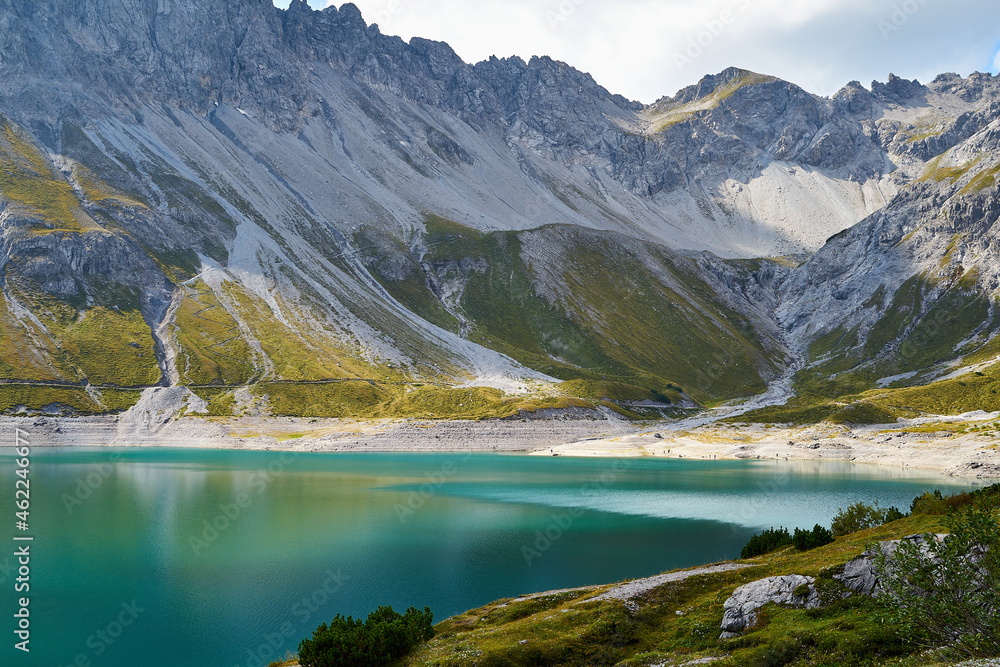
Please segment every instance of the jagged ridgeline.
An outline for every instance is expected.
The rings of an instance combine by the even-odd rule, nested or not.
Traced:
[[[636,416],[642,405],[681,407],[751,396],[795,370],[796,402],[750,418],[864,418],[911,410],[946,410],[993,405],[996,266],[997,82],[989,75],[943,75],[927,86],[893,77],[869,90],[853,82],[829,100],[774,78],[732,68],[648,106],[611,94],[588,75],[546,57],[463,63],[445,43],[384,36],[350,4],[317,12],[297,0],[285,11],[267,1],[97,0],[90,2],[0,0],[0,410],[101,412],[125,409],[150,385],[183,385],[206,399],[212,415],[241,411],[256,395],[275,413],[320,416],[504,416],[542,408],[587,409],[601,403]],[[945,379],[962,368],[982,375]]]

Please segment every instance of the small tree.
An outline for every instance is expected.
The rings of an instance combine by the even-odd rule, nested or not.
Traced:
[[[798,528],[795,529],[792,539],[793,545],[800,551],[810,550],[830,543],[834,541],[834,537],[831,531],[818,524],[817,523],[811,531]]]
[[[782,527],[777,529],[773,528],[766,530],[759,534],[754,534],[742,549],[740,555],[742,559],[750,558],[769,553],[786,546],[792,544],[792,539],[787,529]]]
[[[894,506],[893,506],[886,510],[883,523],[889,523],[905,518],[907,515],[902,512],[901,510]]]
[[[923,545],[904,540],[894,553],[880,555],[875,561],[882,574],[882,584],[886,592],[882,597],[889,613],[905,626],[916,642],[928,647],[945,647],[961,656],[986,657],[1000,655],[1000,555],[1000,525],[992,512],[975,506],[947,516],[943,521],[951,533],[939,542],[933,535],[926,535]]]
[[[833,535],[838,537],[882,524],[883,514],[876,502],[874,506],[861,502],[856,502],[845,508],[839,508],[831,524]]]
[[[855,502],[845,509],[840,507],[831,524],[833,535],[837,537],[882,525],[886,523],[900,519],[904,516],[898,508],[892,507],[885,509],[881,508],[877,501],[871,506],[863,502]]]

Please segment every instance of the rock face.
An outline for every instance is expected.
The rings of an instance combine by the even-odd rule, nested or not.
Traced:
[[[758,393],[800,359],[831,376],[849,369],[867,381],[911,373],[915,383],[989,342],[1000,326],[993,294],[1000,289],[997,177],[1000,169],[1000,84],[995,76],[945,74],[926,84],[894,78],[869,90],[854,81],[830,99],[813,95],[788,82],[732,67],[649,106],[615,95],[569,65],[544,57],[464,63],[445,43],[385,36],[351,4],[316,11],[300,0],[281,11],[268,0],[0,0],[0,379],[84,381],[94,373],[72,355],[90,309],[140,314],[156,343],[162,375],[173,383],[238,385],[258,380],[372,377],[391,367],[401,381],[445,378],[511,388],[524,379],[615,379],[658,391],[677,386],[699,401]]]
[[[770,603],[806,608],[815,608],[820,606],[819,596],[814,585],[815,580],[812,576],[792,575],[770,577],[739,586],[725,603],[721,638],[732,638],[756,623],[758,610]]]
[[[793,574],[766,578],[741,586],[725,601],[721,638],[733,638],[756,623],[758,610],[767,604],[773,603],[808,609],[820,607],[822,603],[813,577]],[[880,585],[881,574],[876,563],[879,553],[890,559],[902,543],[907,542],[917,545],[924,554],[928,553],[926,535],[916,534],[897,540],[881,542],[875,549],[869,550],[846,564],[841,573],[832,576],[846,588],[844,596],[857,595],[876,596],[884,592]],[[933,538],[941,541],[947,536],[939,534]]]
[[[877,550],[870,550],[846,564],[841,574],[834,575],[834,579],[840,581],[847,589],[855,594],[876,596],[884,592],[880,584],[881,574],[876,564],[876,560],[880,554],[890,558],[904,541],[915,544],[925,553],[927,543],[926,536],[922,534],[915,534],[903,538],[903,540],[886,541],[879,543]],[[939,534],[935,536],[938,541],[944,540],[945,535]]]

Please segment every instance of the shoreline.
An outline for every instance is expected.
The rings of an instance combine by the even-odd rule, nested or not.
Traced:
[[[272,450],[307,452],[450,452],[519,453],[540,456],[597,457],[647,457],[701,460],[826,460],[879,465],[886,468],[925,469],[953,476],[985,479],[1000,478],[1000,437],[968,428],[997,419],[996,413],[870,426],[845,426],[826,424],[803,426],[707,423],[684,428],[686,420],[638,424],[615,418],[548,417],[481,421],[397,419],[366,420],[257,417],[224,418],[150,415],[138,421],[125,415],[94,417],[0,417],[0,431],[12,431],[16,427],[27,433],[32,447],[158,447]]]
[[[588,442],[567,443],[553,448],[553,454],[577,456],[647,456],[699,460],[751,460],[838,461],[894,468],[934,471],[952,476],[985,479],[1000,478],[1000,438],[977,432],[959,431],[964,424],[993,423],[996,413],[971,416],[943,417],[939,419],[867,426],[848,426],[823,423],[803,426],[764,424],[705,424],[686,430],[669,423],[634,434]]]

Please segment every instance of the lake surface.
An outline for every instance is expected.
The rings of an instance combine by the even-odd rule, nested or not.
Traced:
[[[975,487],[975,483],[925,472],[840,463],[567,458],[449,454],[298,454],[273,452],[157,449],[125,450],[33,449],[31,475],[31,654],[14,651],[14,474],[13,449],[0,449],[0,505],[4,512],[0,558],[0,609],[4,622],[0,665],[138,665],[149,667],[258,667],[292,649],[319,624],[339,613],[363,616],[379,605],[431,607],[437,620],[499,598],[543,590],[609,582],[735,557],[753,532],[770,526],[807,527],[828,523],[838,508],[860,499],[908,509],[913,496],[935,487],[947,493]]]

